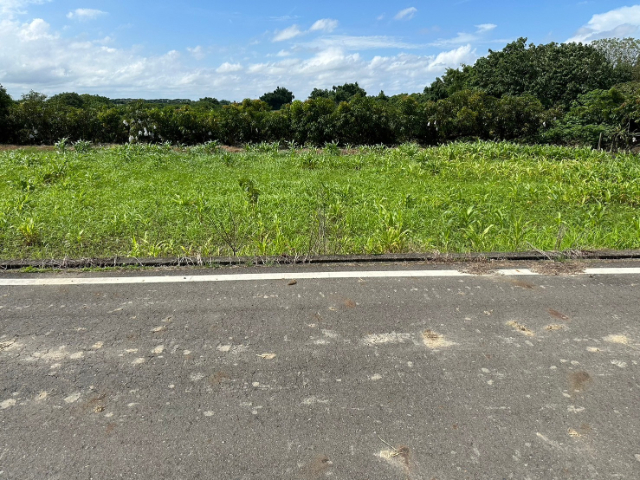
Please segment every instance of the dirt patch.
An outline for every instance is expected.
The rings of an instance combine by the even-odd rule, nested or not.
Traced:
[[[383,450],[378,453],[378,456],[397,468],[403,470],[407,479],[411,479],[411,472],[410,449],[406,446],[400,446],[395,448],[391,446],[391,450]]]
[[[519,263],[511,261],[505,261],[485,259],[474,262],[465,263],[463,267],[460,271],[472,275],[489,275],[494,273],[498,270],[503,269],[522,267],[522,263]]]
[[[303,475],[307,478],[312,479],[316,479],[322,477],[324,477],[333,464],[329,457],[325,455],[319,455],[305,465],[302,470]]]
[[[497,267],[491,262],[483,262],[481,263],[471,263],[466,265],[460,272],[474,275],[487,275],[495,273]]]
[[[265,354],[260,354],[256,356],[263,358],[261,359],[270,360],[275,359],[277,355],[274,353],[263,353]]]
[[[514,286],[526,289],[532,289],[536,287],[536,285],[520,280],[515,279],[511,279],[510,281]]]
[[[343,305],[347,308],[351,309],[356,307],[356,303],[352,300],[351,299],[347,299],[343,301]]]
[[[550,331],[554,331],[563,330],[564,328],[564,326],[556,324],[550,324],[545,327],[545,330]]]
[[[569,376],[569,383],[572,391],[576,392],[580,392],[584,391],[589,387],[592,382],[592,378],[587,372],[583,371],[579,371],[577,372],[572,372]]]
[[[229,153],[240,153],[245,151],[245,149],[243,148],[232,146],[220,146],[221,150],[222,150]]]
[[[591,432],[591,426],[587,423],[583,423],[578,429],[570,428],[568,430],[568,435],[573,438],[578,438],[589,435]]]
[[[429,348],[434,349],[447,347],[455,344],[446,340],[443,335],[437,333],[431,330],[425,330],[422,334],[423,344]]]
[[[519,322],[513,320],[508,322],[505,324],[520,332],[527,336],[535,336],[535,333],[524,325],[519,323]]]
[[[531,264],[530,268],[533,272],[544,275],[575,275],[584,273],[584,269],[585,267],[583,263],[575,262],[543,261]]]
[[[609,343],[613,343],[627,345],[629,342],[629,338],[624,335],[617,335],[613,334],[603,338],[603,340]]]
[[[214,386],[219,385],[228,380],[230,380],[230,376],[224,372],[220,371],[219,371],[209,377],[208,380],[209,383]]]
[[[570,321],[570,318],[567,316],[553,309],[548,309],[548,313],[552,316],[558,319],[565,321]]]
[[[47,146],[43,145],[33,146],[34,145],[29,146],[21,145],[0,145],[0,151],[24,150],[50,151],[52,151],[56,148],[53,146]]]

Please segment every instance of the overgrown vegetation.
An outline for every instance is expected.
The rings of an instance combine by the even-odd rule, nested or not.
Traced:
[[[112,100],[99,96],[64,93],[49,97],[31,91],[15,103],[0,86],[0,142],[22,144],[52,144],[65,137],[71,142],[88,141],[94,143],[166,143],[193,145],[211,141],[232,145],[267,142],[295,143],[299,145],[322,146],[328,143],[339,145],[396,145],[408,142],[431,145],[464,140],[506,140],[532,144],[584,145],[612,150],[632,148],[640,132],[640,41],[633,39],[607,39],[588,44],[564,44],[528,45],[522,37],[499,51],[492,51],[472,65],[449,70],[420,93],[387,96],[382,92],[372,97],[357,83],[349,83],[329,89],[314,89],[307,101],[293,101],[294,94],[281,86],[255,100],[232,103],[208,97],[195,102],[187,100],[160,100],[146,101]]]
[[[20,149],[0,152],[0,258],[39,258],[132,256],[136,257],[246,255],[289,255],[406,252],[445,252],[640,248],[640,159],[632,154],[613,155],[590,149],[486,142],[456,143],[425,149],[412,142],[392,149],[383,146],[361,147],[347,152],[330,143],[321,150],[262,143],[231,155],[214,142],[194,147],[173,147],[168,144],[129,144],[108,148],[93,148],[89,143],[73,151],[66,140],[52,150]]]

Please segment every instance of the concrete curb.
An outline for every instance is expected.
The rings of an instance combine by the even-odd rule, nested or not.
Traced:
[[[640,259],[640,250],[621,250],[579,251],[573,250],[566,252],[544,252],[540,251],[518,252],[493,252],[458,254],[417,253],[370,255],[331,255],[297,256],[239,257],[212,257],[206,258],[194,257],[148,258],[117,257],[102,259],[93,258],[83,259],[15,260],[0,260],[0,270],[16,270],[30,267],[35,268],[68,269],[118,267],[136,266],[141,267],[211,266],[268,265],[360,263],[387,263],[402,262],[415,263],[419,262],[444,263],[503,261],[533,261],[579,259],[609,260]]]

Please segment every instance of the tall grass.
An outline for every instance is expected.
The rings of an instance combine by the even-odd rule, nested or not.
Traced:
[[[330,145],[322,150],[295,149],[283,150],[272,144],[262,144],[231,155],[216,144],[191,148],[137,144],[75,152],[65,149],[47,152],[26,149],[0,152],[0,257],[23,258],[136,256],[289,255],[406,252],[447,252],[640,248],[640,161],[636,155],[613,156],[587,149],[517,145],[506,143],[456,143],[424,150],[411,144],[397,148],[363,147],[346,154]]]

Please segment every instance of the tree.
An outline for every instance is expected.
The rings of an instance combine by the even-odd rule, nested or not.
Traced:
[[[322,89],[314,88],[309,97],[310,100],[315,100],[321,98],[332,98],[332,93],[330,90],[326,89]]]
[[[80,96],[83,102],[84,108],[92,108],[109,107],[114,103],[110,99],[104,96],[87,94],[81,94]]]
[[[474,73],[473,84],[493,96],[498,97],[505,95],[519,96],[526,93],[531,94],[540,100],[545,107],[560,106],[569,108],[572,102],[580,95],[595,89],[608,89],[617,83],[628,79],[615,69],[604,54],[591,45],[571,43],[563,44],[552,43],[537,46],[533,44],[526,45],[527,38],[521,38],[509,44],[501,51],[489,51],[489,55],[478,60],[473,67]]]
[[[295,98],[292,92],[285,88],[279,86],[272,92],[266,93],[259,98],[270,106],[272,110],[280,110],[284,104],[291,104],[294,98]]]
[[[9,94],[7,93],[5,88],[0,84],[0,142],[7,141],[8,137],[8,117],[10,108],[13,103],[13,101]]]
[[[61,93],[53,96],[48,99],[48,102],[62,106],[67,106],[77,108],[84,108],[84,100],[79,94],[75,93]]]
[[[475,71],[473,67],[468,65],[462,65],[461,69],[448,68],[443,76],[438,78],[429,86],[425,87],[423,92],[424,100],[431,101],[436,101],[447,98],[457,92],[464,90],[473,89],[475,82]]]
[[[361,88],[356,81],[355,83],[346,83],[340,86],[334,86],[332,90],[333,90],[333,98],[336,103],[345,102],[351,100],[357,96],[366,97],[367,95],[366,91],[362,88]]]
[[[609,62],[615,66],[622,65],[636,66],[639,62],[640,58],[640,40],[633,38],[617,39],[619,38],[606,38],[591,42],[591,46],[603,53]]]
[[[220,101],[215,98],[208,97],[204,97],[199,99],[194,105],[195,106],[206,110],[210,110],[217,109],[221,107]]]
[[[340,86],[333,86],[331,90],[314,88],[309,97],[310,101],[321,98],[328,98],[337,103],[350,101],[357,96],[366,97],[368,93],[356,83],[346,83]]]
[[[390,97],[385,94],[383,90],[380,91],[380,92],[375,98],[380,101],[384,101],[386,102],[390,100]]]
[[[619,38],[607,38],[594,41],[591,44],[595,49],[601,52],[614,67],[620,71],[622,75],[626,75],[637,81],[640,79],[640,40],[633,38],[617,39]]]

